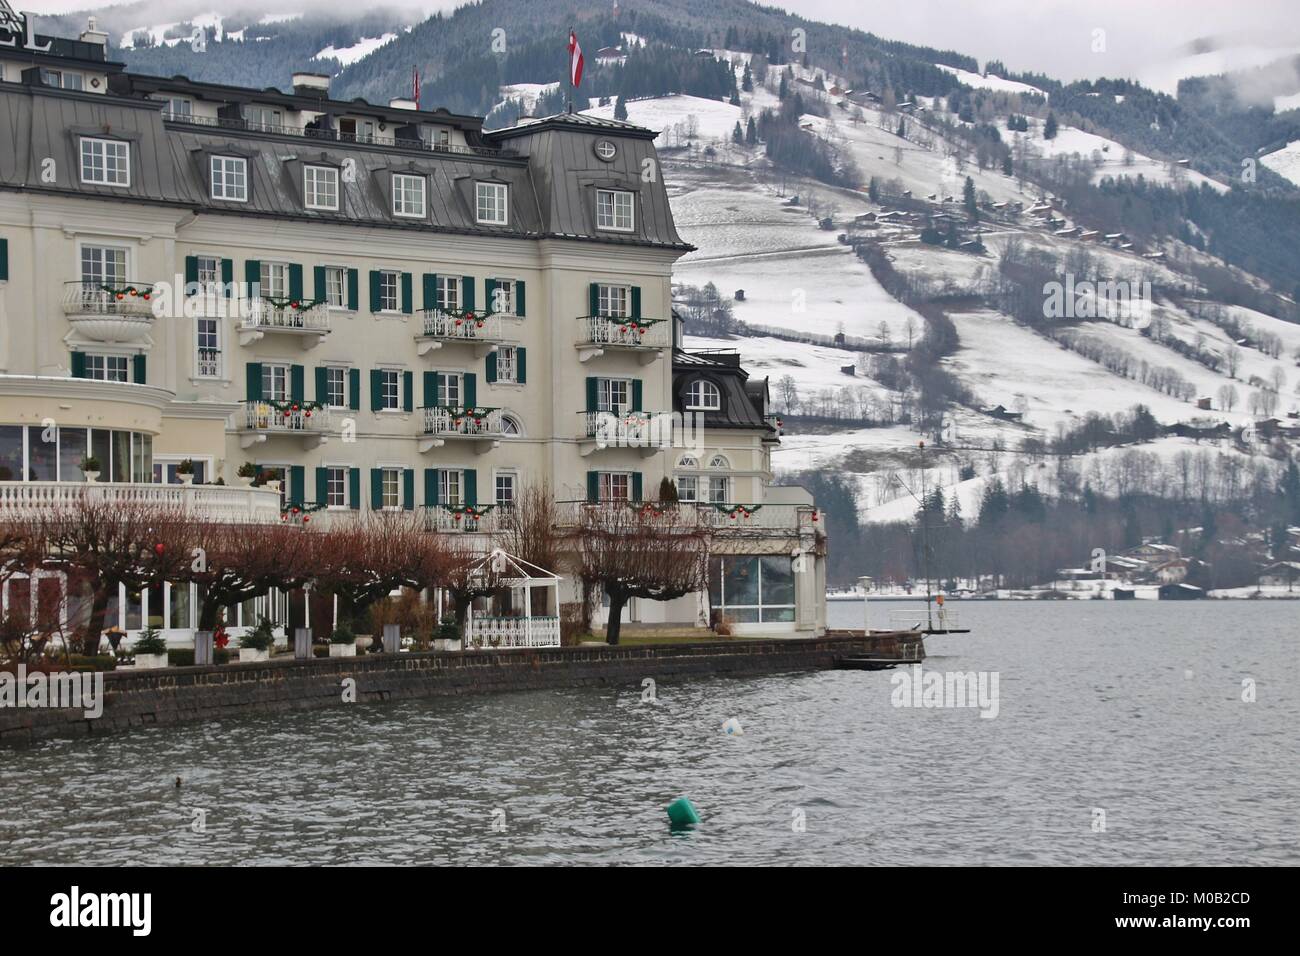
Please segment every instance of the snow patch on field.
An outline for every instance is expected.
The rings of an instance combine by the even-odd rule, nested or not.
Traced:
[[[1300,140],[1296,140],[1281,149],[1266,155],[1260,159],[1261,163],[1274,172],[1295,184],[1300,186]]]
[[[674,128],[683,123],[691,128],[691,139],[703,143],[716,143],[730,140],[735,125],[742,117],[741,108],[721,101],[686,95],[674,95],[626,102],[628,121],[659,132],[657,146],[678,145]],[[608,105],[594,107],[583,111],[586,115],[613,120],[615,105],[612,100]]]
[[[342,48],[336,48],[331,45],[323,49],[316,54],[317,59],[336,59],[345,66],[351,65],[368,56],[397,38],[397,33],[386,33],[379,37],[371,38],[362,38],[354,45]]]
[[[1022,82],[1004,79],[992,74],[983,75],[959,69],[942,64],[935,64],[939,69],[956,76],[961,83],[969,87],[1007,93],[1030,94],[1046,97],[1049,95],[1044,90]]]

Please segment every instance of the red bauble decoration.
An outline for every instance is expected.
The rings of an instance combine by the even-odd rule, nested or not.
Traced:
[[[304,410],[304,417],[309,418],[311,417],[311,412],[310,410],[306,410],[305,412]]]
[[[282,521],[287,521],[288,517],[287,513],[282,513],[281,518]]]
[[[115,299],[120,300],[124,299],[124,294],[119,292],[115,294]]]
[[[310,516],[306,515],[305,514],[302,518],[302,523],[305,524],[309,523],[310,519]]]
[[[165,553],[165,545],[160,542],[154,545],[154,550],[157,556],[161,556]]]

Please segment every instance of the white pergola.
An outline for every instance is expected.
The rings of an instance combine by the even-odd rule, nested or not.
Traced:
[[[513,606],[522,606],[522,616],[500,617],[475,614],[472,604],[467,613],[466,628],[467,648],[495,649],[505,647],[551,647],[560,645],[559,604],[559,576],[502,550],[495,549],[484,557],[471,571],[471,577],[511,591]],[[539,587],[548,588],[546,605],[553,613],[534,615],[532,611],[531,589]]]

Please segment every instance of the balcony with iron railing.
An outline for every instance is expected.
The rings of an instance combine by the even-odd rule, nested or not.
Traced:
[[[134,343],[144,338],[152,328],[155,319],[153,285],[141,283],[100,282],[91,280],[64,283],[63,310],[69,322],[79,334],[92,341],[110,343]]]
[[[501,409],[481,406],[437,405],[423,407],[423,429],[419,449],[422,453],[441,446],[447,441],[467,441],[480,453],[496,447],[504,433],[504,423]]]
[[[291,436],[300,438],[307,444],[313,446],[324,444],[331,426],[330,408],[320,403],[289,400],[258,399],[244,401],[242,412],[238,413],[236,430],[240,433],[241,449],[263,442],[274,436]]]
[[[649,364],[671,346],[671,325],[667,320],[595,315],[580,317],[577,346],[580,361],[584,362],[601,355],[607,350],[625,350],[638,354],[641,364]]]
[[[504,341],[500,316],[492,313],[467,311],[463,312],[429,309],[422,313],[422,333],[416,336],[418,354],[422,355],[448,344],[462,343],[473,346],[476,358],[494,350]]]
[[[424,506],[425,526],[426,530],[444,533],[492,533],[499,530],[504,513],[500,507],[495,505],[456,505],[434,504]]]
[[[197,353],[197,376],[203,378],[219,378],[222,372],[222,354],[220,349],[212,349],[198,348]]]
[[[641,520],[651,523],[660,522],[663,527],[687,530],[702,528],[723,536],[810,536],[825,528],[825,514],[812,505],[775,503],[640,502],[623,501],[623,505],[638,512]],[[603,510],[620,505],[618,501],[568,501],[557,503],[557,521],[561,528],[572,528],[587,522],[600,522]]]
[[[440,155],[492,158],[514,158],[519,155],[517,151],[475,146],[428,143],[415,137],[400,137],[393,134],[351,134],[332,129],[321,129],[226,117],[207,117],[165,110],[161,114],[164,121],[170,123],[217,128],[222,130],[281,135],[334,143],[367,145]]]
[[[668,412],[652,412],[625,409],[580,412],[580,426],[581,452],[584,456],[606,448],[636,448],[646,456],[672,445],[673,435],[673,415]]]
[[[310,348],[324,341],[331,329],[330,311],[326,303],[305,299],[284,299],[262,296],[251,301],[238,329],[240,344],[245,346],[257,341],[269,334],[282,334],[301,337],[303,348]]]

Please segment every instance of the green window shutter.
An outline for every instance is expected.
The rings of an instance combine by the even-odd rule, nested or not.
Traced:
[[[138,354],[132,357],[133,377],[133,382],[137,384],[147,384],[146,357],[144,354]]]
[[[75,378],[86,378],[86,358],[85,354],[79,351],[72,351],[70,354],[70,360],[71,376]]]
[[[360,483],[361,471],[357,468],[350,468],[348,476],[349,486],[348,494],[349,496],[349,506],[353,509],[359,509],[361,500],[360,495]]]
[[[292,504],[303,505],[305,492],[305,470],[303,465],[291,465],[289,471],[289,500]]]
[[[328,501],[328,469],[323,467],[317,467],[315,470],[315,496],[314,503],[318,505],[325,505]]]
[[[426,506],[437,504],[438,490],[438,470],[433,468],[424,468],[424,502]]]
[[[361,376],[360,369],[353,368],[348,370],[349,394],[348,403],[351,410],[360,410]]]
[[[497,312],[495,296],[496,281],[490,278],[485,280],[485,311],[489,313],[493,313]]]
[[[599,472],[595,471],[587,471],[587,501],[596,503],[599,499]]]
[[[464,406],[469,407],[477,406],[476,381],[476,375],[473,373],[465,373],[463,377]]]
[[[327,385],[327,369],[323,366],[319,366],[314,369],[315,387],[315,400],[321,403],[328,404]]]
[[[464,276],[462,279],[462,310],[471,311],[476,309],[475,296],[475,279],[471,276]]]
[[[404,314],[411,314],[413,311],[413,303],[412,274],[405,272],[401,274],[401,309]]]
[[[403,407],[406,412],[412,412],[414,404],[413,385],[413,372],[409,371],[403,371]]]
[[[379,411],[382,406],[382,382],[381,371],[373,368],[370,372],[371,411]]]
[[[423,402],[423,407],[431,407],[437,404],[437,373],[430,371],[423,371],[422,376]]]
[[[485,381],[490,384],[497,383],[497,353],[491,351],[486,357]]]
[[[413,510],[415,497],[414,494],[414,469],[403,469],[403,508],[406,510]]]
[[[0,239],[0,281],[7,281],[9,277],[8,256],[8,239]]]
[[[424,310],[434,310],[440,308],[437,291],[437,275],[425,273],[422,277],[422,301]]]
[[[185,256],[185,282],[188,287],[198,282],[198,256]]]
[[[357,269],[347,269],[347,308],[351,311],[357,311],[359,307],[359,274]]]
[[[643,382],[635,379],[632,383],[632,409],[636,411],[644,411],[643,404]]]
[[[632,474],[632,500],[638,502],[642,501],[643,495],[643,477],[641,473],[637,472]]]
[[[516,356],[516,383],[521,384],[526,384],[526,349],[523,347],[517,347],[515,352]]]
[[[303,268],[301,264],[289,264],[289,297],[295,301],[301,301],[303,297]]]
[[[632,318],[640,319],[642,317],[641,306],[641,288],[635,285],[631,290],[631,304]]]
[[[375,511],[380,511],[383,507],[383,474],[382,469],[371,468],[371,508]]]
[[[314,289],[313,298],[318,302],[324,301],[327,295],[326,268],[323,266],[315,266],[313,270]]]
[[[525,315],[525,284],[523,280],[517,280],[515,283],[515,314],[521,317]]]
[[[598,405],[598,378],[590,376],[586,378],[586,410],[589,412],[597,411]]]
[[[263,372],[261,363],[247,363],[246,368],[246,400],[253,401],[261,400],[263,396]]]
[[[296,402],[301,402],[305,401],[305,395],[304,366],[295,364],[290,366],[290,400]]]
[[[232,293],[232,288],[234,281],[234,260],[230,259],[221,259],[221,281],[223,285],[222,294],[226,297],[230,297]]]
[[[260,289],[261,269],[261,264],[260,260],[245,260],[245,276],[244,280],[248,288],[250,298],[255,297],[254,289]]]
[[[596,283],[591,283],[589,287],[589,315],[594,316],[598,315],[599,309],[599,285]]]
[[[477,492],[477,474],[475,469],[466,469],[463,473],[463,479],[465,500],[465,504],[470,507],[477,507],[478,503]]]
[[[380,286],[380,272],[377,270],[370,270],[370,312],[377,313],[381,311],[382,300]]]

